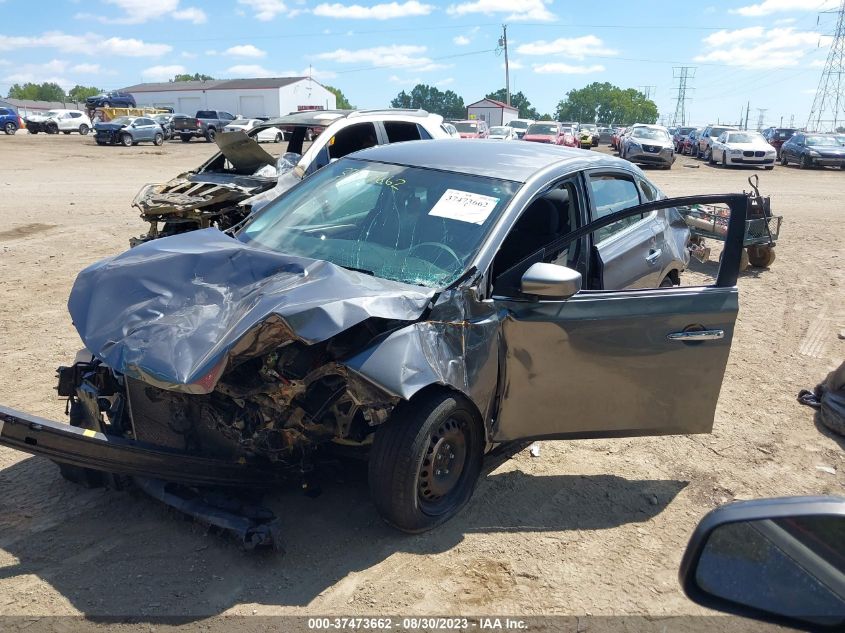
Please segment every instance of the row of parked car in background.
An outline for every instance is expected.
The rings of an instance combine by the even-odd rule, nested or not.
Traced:
[[[443,124],[452,137],[456,138],[473,139],[485,138],[510,141],[519,140],[590,149],[599,145],[601,132],[594,123],[566,122],[524,119],[514,119],[503,125],[490,127],[485,120],[471,119],[469,120],[447,121]]]

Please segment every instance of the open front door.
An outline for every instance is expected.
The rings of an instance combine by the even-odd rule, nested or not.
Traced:
[[[525,438],[610,437],[711,432],[718,397],[731,344],[738,307],[737,279],[748,199],[744,194],[665,199],[606,215],[561,239],[572,241],[592,235],[600,229],[630,218],[648,219],[654,211],[674,214],[693,205],[723,205],[730,217],[720,265],[711,261],[710,270],[718,272],[710,285],[683,285],[703,280],[696,272],[682,273],[680,286],[639,289],[582,290],[564,301],[525,295],[493,299],[509,314],[503,324],[503,377],[494,440],[501,441]]]

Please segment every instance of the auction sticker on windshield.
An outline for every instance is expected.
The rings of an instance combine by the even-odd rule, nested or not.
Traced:
[[[482,225],[499,202],[499,198],[452,189],[447,189],[438,201],[430,211],[428,215]]]

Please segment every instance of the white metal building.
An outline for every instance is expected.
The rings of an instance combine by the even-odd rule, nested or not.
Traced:
[[[483,99],[467,106],[467,118],[473,119],[485,120],[489,126],[498,126],[505,125],[509,122],[518,118],[518,109],[508,105],[502,102],[490,99]]]
[[[221,110],[248,118],[263,116],[274,117],[302,110],[319,109],[336,109],[336,96],[319,83],[308,77],[286,77],[282,78],[264,78],[178,82],[144,83],[124,88],[120,91],[132,94],[138,106],[171,107],[175,112],[193,115],[199,110]]]

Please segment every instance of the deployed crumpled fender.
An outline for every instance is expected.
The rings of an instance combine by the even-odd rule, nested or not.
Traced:
[[[436,290],[391,281],[344,269],[328,262],[290,256],[245,244],[213,228],[148,242],[115,257],[91,265],[79,274],[67,303],[73,322],[87,348],[115,371],[171,391],[199,394],[211,392],[233,358],[249,358],[266,352],[293,338],[308,344],[321,342],[371,317],[412,322],[421,318]],[[387,359],[395,370],[401,358]]]

